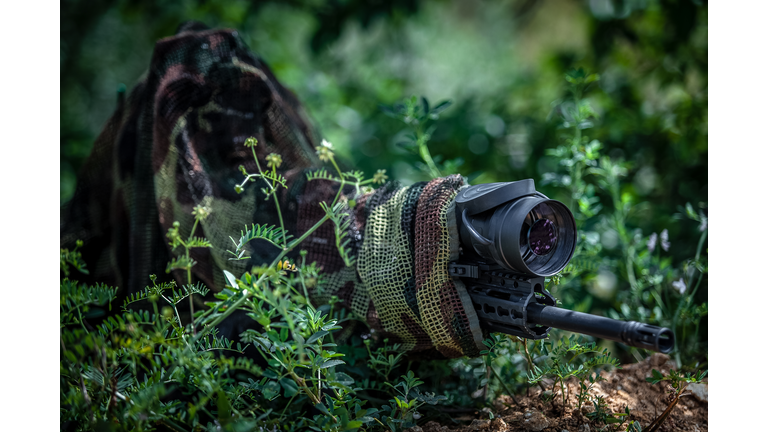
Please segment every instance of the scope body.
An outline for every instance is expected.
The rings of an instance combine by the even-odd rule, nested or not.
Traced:
[[[482,327],[487,331],[505,333],[528,339],[542,339],[547,337],[551,328],[556,328],[620,342],[630,346],[668,353],[674,346],[674,333],[669,329],[632,321],[622,321],[556,307],[556,300],[545,288],[545,277],[557,274],[567,265],[574,253],[577,239],[575,221],[571,212],[564,204],[550,199],[535,190],[533,180],[471,186],[460,191],[456,199],[456,216],[460,237],[460,259],[449,264],[450,275],[461,279],[465,284]]]

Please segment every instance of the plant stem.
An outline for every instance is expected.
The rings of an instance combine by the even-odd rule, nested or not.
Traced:
[[[684,306],[687,307],[690,302],[692,302],[703,278],[704,273],[700,271],[699,276],[695,285],[691,290],[690,294],[682,299],[678,305],[672,320],[672,326],[673,330],[676,329],[679,316]],[[707,236],[708,230],[705,230],[702,234],[698,243],[697,249],[694,261],[698,263],[703,245]],[[678,338],[675,338],[675,344],[674,349],[677,353],[676,358],[677,367],[681,367],[681,362],[678,347]],[[688,282],[688,286],[691,286],[692,279]],[[697,324],[696,332],[698,332],[698,322]]]
[[[697,249],[695,257],[695,261],[698,262],[700,257],[701,251],[703,247],[703,245],[707,237],[708,231],[709,230],[705,229],[702,234],[700,238],[699,242],[697,246]]]
[[[273,179],[272,190],[272,195],[274,199],[278,216],[283,237],[283,247],[284,249],[287,245],[286,233],[282,216],[281,209],[274,184],[274,180]],[[273,166],[273,176],[275,177],[277,176],[276,171],[276,167]]]
[[[533,369],[533,360],[529,352],[528,351],[527,344],[527,340],[523,338],[522,342],[526,356],[526,359],[528,364],[528,368],[529,374]],[[542,391],[547,391],[541,382],[541,381],[536,382]]]
[[[416,131],[417,133],[417,138],[419,154],[424,161],[427,165],[430,171],[430,175],[434,178],[443,176],[437,167],[434,162],[427,146],[428,139],[423,133],[420,126]]]
[[[168,298],[163,295],[160,296],[168,303],[172,306],[178,320],[179,324],[179,326],[183,326],[180,316],[176,307],[175,303],[171,302]],[[191,349],[191,347],[189,343],[184,336],[184,335],[183,327],[180,336],[190,349]],[[197,341],[197,338],[193,339]]]
[[[296,239],[289,243],[288,248],[282,252],[279,256],[281,259],[288,252],[294,248],[300,243],[305,240],[308,236],[316,230],[325,222],[331,218],[327,213],[311,228],[300,237]]]
[[[283,410],[280,415],[278,422],[282,422],[282,420],[285,414],[285,412],[291,404],[294,399],[298,393],[296,394],[294,394],[288,402]]]
[[[194,293],[189,293],[190,317],[190,323],[192,327],[193,336],[196,334],[195,322],[194,317],[194,303],[193,299]],[[187,243],[191,242],[192,239],[198,225],[199,221],[196,217],[195,221],[191,230]],[[191,265],[188,264],[187,271],[187,282],[191,288],[192,282],[191,269]],[[190,263],[190,248],[185,244],[187,262]]]
[[[289,371],[289,374],[294,381],[298,384],[307,395],[310,399],[314,405],[315,405],[321,402],[318,396],[314,395],[314,393],[310,390],[306,384],[305,380],[297,375],[293,371]]]
[[[515,397],[513,392],[510,390],[505,382],[499,375],[495,369],[492,365],[489,365],[489,367],[493,373],[496,378],[497,378],[504,388],[508,395],[512,398],[515,403],[515,404],[519,406],[519,403]]]
[[[562,376],[559,380],[563,399],[563,415],[564,415],[566,408],[566,392],[564,386],[563,379]]]
[[[330,159],[339,176],[340,182],[339,188],[335,197],[330,207],[333,208],[337,202],[342,192],[344,187],[347,183],[342,173],[335,160],[335,157],[331,156]]]
[[[264,175],[263,171],[258,160],[255,150],[255,147],[251,147],[252,153],[252,154],[257,165],[257,168],[261,176],[261,177],[270,189],[270,190],[274,189],[273,185],[268,181]]]
[[[674,399],[668,406],[663,413],[652,422],[645,430],[647,432],[655,432],[667,418],[673,409],[679,401],[680,396],[687,385],[686,385],[676,394]]]

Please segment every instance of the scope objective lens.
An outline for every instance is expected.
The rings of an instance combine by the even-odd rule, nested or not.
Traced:
[[[548,219],[538,219],[530,228],[528,232],[528,244],[532,253],[538,256],[543,256],[548,254],[554,250],[554,247],[557,242],[557,230],[554,223]]]

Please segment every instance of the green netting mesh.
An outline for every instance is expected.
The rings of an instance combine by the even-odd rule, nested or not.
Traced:
[[[278,251],[266,242],[253,244],[249,261],[229,261],[226,250],[231,247],[229,235],[237,235],[246,223],[278,224],[273,201],[265,201],[255,186],[238,195],[233,188],[243,180],[237,166],[242,165],[250,172],[258,171],[244,140],[252,136],[258,138],[257,155],[262,161],[270,152],[281,154],[283,162],[279,170],[290,186],[279,195],[287,230],[295,234],[305,232],[325,215],[318,203],[332,200],[337,190],[327,181],[305,181],[305,171],[320,165],[314,150],[318,140],[297,99],[277,81],[265,63],[249,51],[234,30],[208,30],[195,22],[182,26],[176,35],[157,42],[148,73],[109,119],[80,175],[74,197],[61,211],[61,246],[73,247],[76,239],[84,240],[83,255],[91,270],[91,279],[119,286],[123,295],[139,291],[148,284],[150,274],[163,275],[172,255],[164,235],[176,220],[182,233],[189,233],[194,222],[191,209],[202,203],[213,210],[196,233],[212,241],[213,249],[192,249],[194,277],[216,292],[225,286],[222,269],[239,275],[252,266],[273,260]],[[352,248],[357,260],[355,267],[346,267],[336,248],[333,226],[329,221],[304,242],[308,262],[317,261],[325,274],[324,282],[311,293],[313,302],[323,303],[335,294],[351,312],[364,319],[375,333],[403,343],[406,350],[444,357],[478,355],[483,335],[463,284],[449,277],[446,264],[458,255],[458,239],[452,201],[464,181],[457,175],[404,187],[391,183],[356,199],[355,208],[350,209]],[[176,274],[180,282],[186,282],[186,275]]]

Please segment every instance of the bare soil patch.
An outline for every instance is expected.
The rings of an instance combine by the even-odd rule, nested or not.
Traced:
[[[542,391],[539,387],[531,387],[528,394],[515,396],[517,403],[507,395],[497,398],[493,404],[494,408],[454,418],[462,425],[445,425],[432,421],[419,428],[424,432],[460,432],[479,431],[500,432],[504,431],[583,432],[626,430],[626,424],[631,420],[638,421],[644,429],[667,408],[667,386],[664,382],[652,385],[645,380],[654,368],[665,374],[674,366],[667,355],[656,354],[642,362],[626,365],[619,369],[602,373],[607,380],[596,384],[591,392],[595,396],[603,396],[612,413],[622,413],[627,405],[630,410],[630,416],[623,426],[617,429],[588,419],[585,415],[593,410],[591,402],[577,411],[576,395],[578,387],[576,380],[569,383],[568,407],[563,413],[562,398],[559,388],[555,389],[554,402],[544,402],[541,397]],[[703,432],[708,430],[707,383],[689,386],[687,393],[697,393],[682,397],[659,429],[660,431]],[[550,390],[553,384],[549,382],[544,386]],[[494,414],[495,420],[489,420],[490,412]]]

